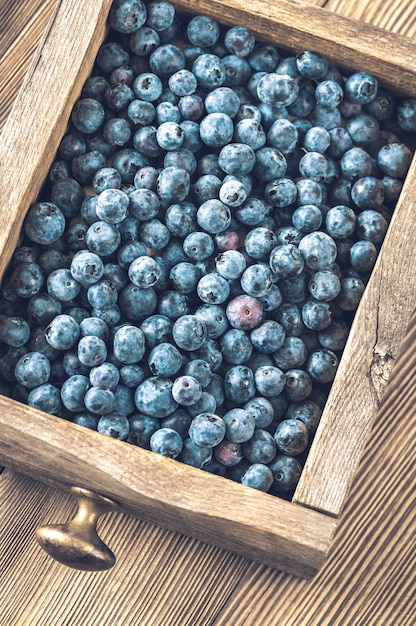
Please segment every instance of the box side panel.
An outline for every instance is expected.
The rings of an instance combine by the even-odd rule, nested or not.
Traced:
[[[295,494],[294,501],[334,515],[339,515],[355,473],[393,367],[398,357],[401,344],[416,303],[416,265],[414,261],[414,251],[416,242],[414,215],[414,191],[416,183],[416,159],[414,159],[376,264],[356,314],[338,371],[299,483]]]
[[[336,14],[332,11],[297,0],[276,0],[272,2],[263,2],[259,0],[248,0],[244,2],[237,0],[173,0],[178,11],[194,12],[212,15],[225,24],[230,25],[243,24],[262,40],[273,42],[287,50],[298,52],[306,49],[317,50],[340,68],[369,71],[385,85],[397,91],[416,94],[416,51],[412,39],[398,35],[372,25]]]
[[[107,496],[121,503],[124,511],[153,523],[197,538],[269,565],[303,577],[310,577],[322,566],[335,531],[336,521],[330,517],[180,463],[176,461],[100,434],[35,410],[0,396],[0,463],[40,480],[60,486],[82,486]]]
[[[88,3],[77,0],[62,0],[53,15],[1,135],[0,150],[0,196],[2,200],[0,208],[0,278],[16,246],[25,213],[30,205],[36,198],[46,176],[66,127],[73,106],[91,69],[105,32],[107,16],[112,0],[94,0]]]

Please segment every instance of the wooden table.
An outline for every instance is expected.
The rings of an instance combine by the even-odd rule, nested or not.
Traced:
[[[414,492],[415,430],[416,314],[410,323],[401,355],[395,369],[341,521],[327,563],[312,581],[301,580],[213,547],[117,513],[107,514],[100,524],[100,534],[117,555],[117,565],[106,573],[87,573],[68,569],[50,559],[34,540],[34,529],[41,524],[68,520],[74,512],[75,502],[68,494],[7,470],[0,475],[0,622],[4,626],[289,626],[407,626],[416,622],[415,592]],[[0,0],[0,130],[3,125],[56,0]],[[414,0],[315,0],[314,3],[338,12],[416,38],[416,19]]]

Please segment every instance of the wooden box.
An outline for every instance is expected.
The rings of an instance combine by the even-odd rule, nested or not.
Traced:
[[[213,544],[299,576],[310,577],[322,566],[337,526],[337,522],[350,487],[415,304],[416,278],[413,195],[416,182],[415,161],[413,161],[376,265],[356,315],[342,360],[294,497],[291,502],[246,487],[89,430],[0,396],[0,464],[65,489],[75,484],[119,501],[124,512]],[[0,139],[0,250],[0,271],[2,275],[16,246],[25,212],[36,198],[48,172],[73,107],[105,35],[107,16],[112,0],[60,0]],[[259,40],[274,42],[281,48],[296,52],[306,49],[318,50],[342,69],[370,71],[389,89],[416,97],[416,49],[411,40],[295,0],[245,0],[173,0],[179,12],[210,14],[226,25],[242,24],[250,28]]]

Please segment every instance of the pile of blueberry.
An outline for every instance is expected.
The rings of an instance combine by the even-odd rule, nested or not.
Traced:
[[[115,0],[109,16],[110,35],[99,51],[91,77],[86,81],[42,193],[26,216],[21,241],[2,284],[0,308],[0,392],[43,411],[266,492],[291,497],[337,369],[353,317],[380,248],[412,156],[403,136],[416,130],[416,99],[397,99],[365,71],[346,76],[313,50],[287,57],[273,45],[258,43],[245,27],[221,27],[211,16],[179,17],[168,0]]]

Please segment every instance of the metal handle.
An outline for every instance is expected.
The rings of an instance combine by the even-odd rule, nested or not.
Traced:
[[[92,571],[100,571],[110,569],[115,563],[116,558],[113,553],[98,536],[96,527],[99,517],[104,513],[118,509],[119,505],[114,501],[97,493],[77,487],[71,487],[70,491],[74,494],[78,502],[78,510],[74,518],[67,523],[43,526],[39,527],[36,531],[36,538],[40,545],[51,557],[69,567],[81,570]]]

